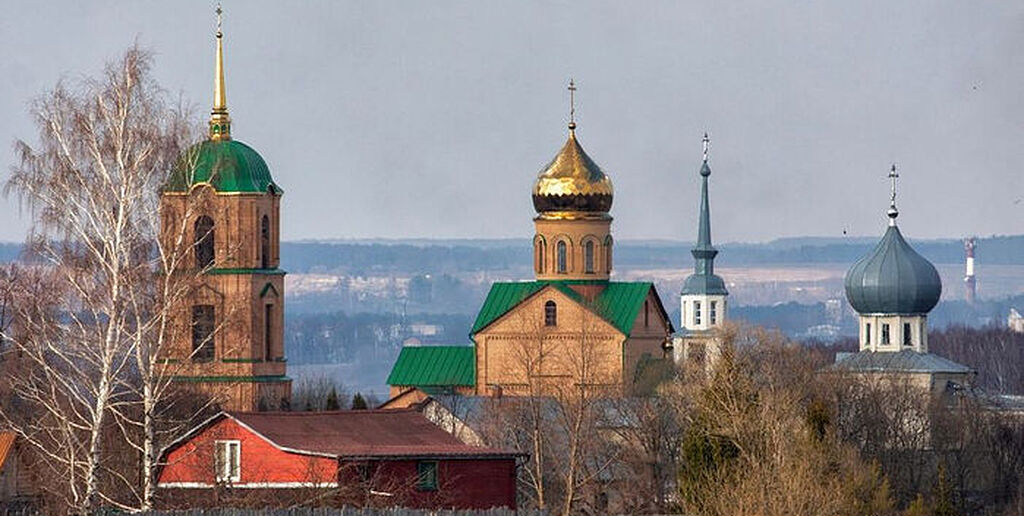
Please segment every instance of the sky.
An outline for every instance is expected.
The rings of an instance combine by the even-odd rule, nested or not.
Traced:
[[[533,235],[530,190],[536,175],[564,143],[569,109],[568,80],[575,77],[579,142],[614,182],[613,231],[618,239],[693,240],[696,235],[702,133],[711,133],[711,201],[714,237],[717,242],[762,241],[794,236],[882,235],[889,193],[888,168],[895,161],[900,169],[900,227],[916,239],[1024,233],[1024,2],[941,0],[833,2],[754,1],[576,2],[566,1],[298,2],[224,0],[226,87],[234,137],[258,149],[285,192],[282,208],[282,239],[415,238],[525,238]],[[155,75],[165,89],[192,102],[204,121],[212,100],[214,2],[120,1],[10,2],[5,7],[0,30],[0,182],[8,177],[15,139],[35,140],[27,104],[61,79],[96,74],[134,42],[155,52]],[[0,241],[22,241],[30,224],[15,198],[0,198]]]

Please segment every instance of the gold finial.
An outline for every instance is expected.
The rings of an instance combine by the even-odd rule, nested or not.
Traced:
[[[217,17],[215,74],[214,83],[214,98],[209,125],[209,138],[214,141],[230,140],[230,119],[227,106],[224,73],[223,57],[222,6],[218,3],[215,13]]]
[[[707,162],[709,155],[709,144],[710,140],[709,136],[707,132],[705,132],[702,140],[703,146],[703,161]]]
[[[570,131],[574,131],[576,127],[575,118],[575,105],[574,94],[577,88],[576,87],[573,79],[571,77],[568,88],[570,95],[570,122],[568,126]]]
[[[891,180],[891,203],[887,214],[890,219],[890,225],[894,226],[899,213],[896,206],[897,188],[897,182],[899,175],[895,164],[893,164],[888,176]]]

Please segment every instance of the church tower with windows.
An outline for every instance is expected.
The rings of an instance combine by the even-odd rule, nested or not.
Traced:
[[[178,273],[194,278],[186,296],[175,304],[177,331],[163,361],[173,380],[213,396],[222,408],[230,410],[268,410],[289,405],[291,384],[286,372],[283,333],[284,273],[280,268],[279,220],[282,189],[275,183],[263,158],[252,147],[232,138],[232,129],[226,101],[221,10],[218,6],[214,94],[207,138],[186,150],[161,192],[161,237],[165,249],[184,249]]]
[[[401,352],[388,379],[393,400],[388,406],[399,406],[428,392],[446,391],[487,395],[530,396],[587,391],[609,396],[648,392],[668,371],[668,351],[673,327],[652,282],[612,281],[611,209],[613,198],[612,180],[582,149],[576,135],[574,83],[570,81],[570,115],[568,139],[553,159],[538,173],[531,192],[534,209],[534,281],[503,281],[493,283],[469,334],[474,346],[406,348]]]
[[[838,353],[833,369],[863,376],[907,380],[928,391],[947,393],[966,388],[974,374],[971,368],[928,352],[927,314],[939,303],[942,289],[941,280],[935,267],[925,258],[916,252],[903,237],[896,223],[899,212],[896,205],[898,175],[894,164],[890,170],[891,192],[888,228],[876,247],[852,266],[845,277],[845,291],[850,304],[859,315],[859,353]]]
[[[677,361],[684,360],[702,362],[710,367],[718,355],[718,330],[726,320],[728,291],[722,278],[714,273],[714,260],[719,251],[712,245],[709,199],[709,178],[711,171],[708,161],[710,140],[706,132],[703,138],[703,161],[699,172],[701,183],[698,235],[697,242],[691,252],[695,260],[694,272],[686,279],[680,296],[681,316],[681,331],[676,335],[674,349]]]
[[[611,207],[613,198],[613,187],[610,179],[582,148],[576,137],[575,104],[572,98],[568,139],[556,156],[540,173],[534,185],[532,199],[537,215],[534,219],[535,230],[534,245],[534,271],[537,280],[608,280],[612,269]],[[570,96],[574,98],[575,84],[571,82],[569,88]]]

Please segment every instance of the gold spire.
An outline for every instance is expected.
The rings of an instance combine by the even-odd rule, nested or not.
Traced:
[[[223,58],[223,34],[221,28],[223,11],[219,3],[215,11],[217,16],[216,47],[216,53],[214,87],[214,99],[209,122],[209,138],[213,141],[230,140],[230,126],[231,122],[229,117],[226,99]]]

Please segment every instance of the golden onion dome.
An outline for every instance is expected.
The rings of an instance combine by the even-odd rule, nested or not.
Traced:
[[[575,133],[575,124],[570,124],[570,133],[566,143],[550,163],[540,172],[534,185],[532,197],[536,211],[541,213],[560,212],[591,213],[596,214],[610,212],[613,199],[613,187],[610,179],[586,153],[577,140]]]

